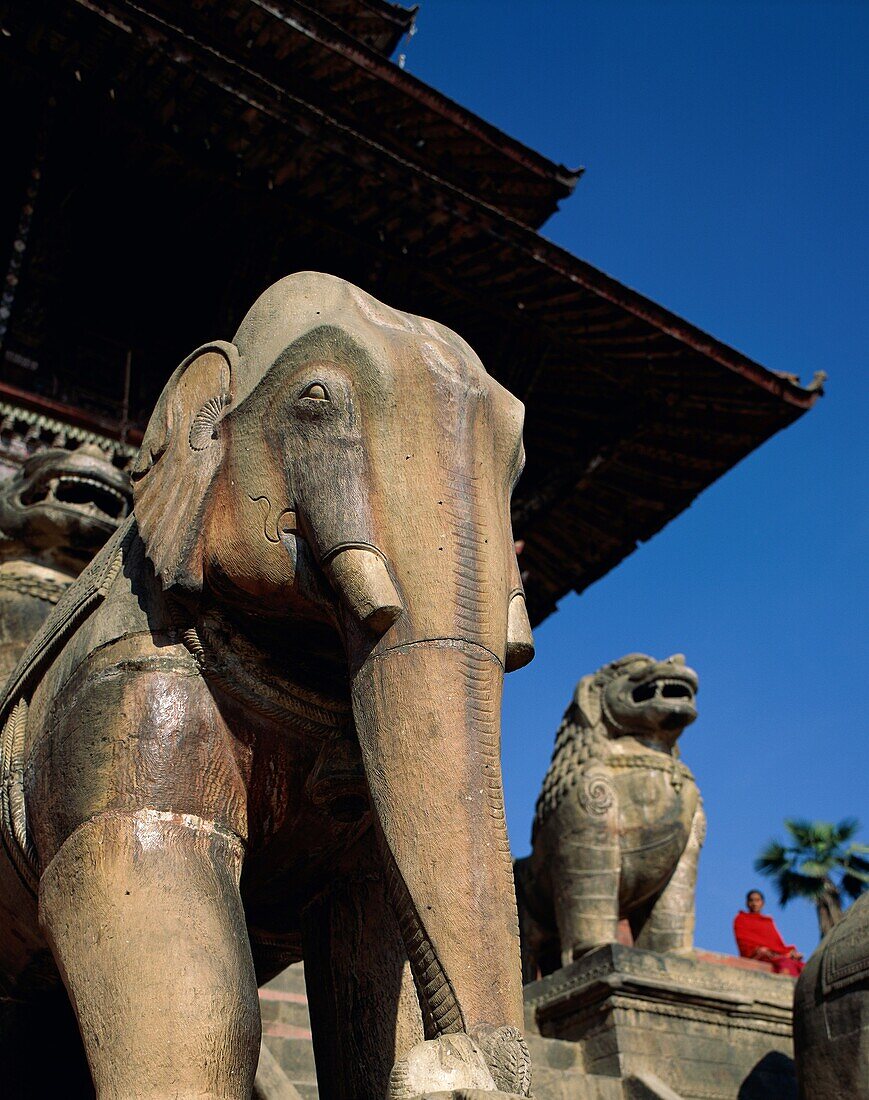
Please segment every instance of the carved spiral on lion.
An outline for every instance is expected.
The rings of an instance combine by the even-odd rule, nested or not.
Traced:
[[[615,803],[615,792],[606,775],[600,772],[591,772],[583,775],[578,785],[577,794],[582,809],[587,813],[594,816],[604,816]]]

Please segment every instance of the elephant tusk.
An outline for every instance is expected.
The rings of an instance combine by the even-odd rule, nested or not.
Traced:
[[[527,665],[534,657],[535,649],[524,594],[520,591],[513,594],[508,611],[507,641],[505,659],[505,671],[510,672]]]
[[[403,613],[404,608],[384,560],[372,550],[351,547],[340,550],[323,566],[331,581],[350,609],[365,626],[379,636],[385,633]]]

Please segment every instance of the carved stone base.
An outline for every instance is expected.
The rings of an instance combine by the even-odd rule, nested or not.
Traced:
[[[792,1022],[793,980],[787,977],[732,968],[686,956],[658,954],[616,944],[598,948],[576,962],[525,988],[528,1032],[536,1028],[542,1036],[578,1044],[585,1074],[639,1082],[651,1076],[685,1100],[786,1100],[797,1097],[792,1055]]]
[[[513,1094],[474,1089],[461,1089],[456,1091],[447,1091],[431,1092],[419,1095],[413,1100],[526,1100]]]

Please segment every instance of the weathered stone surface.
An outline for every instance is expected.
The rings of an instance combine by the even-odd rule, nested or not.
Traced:
[[[264,1041],[304,1100],[316,1100],[318,1094],[302,964],[297,964],[288,968],[260,990]],[[532,1092],[535,1100],[623,1100],[625,1086],[622,1080],[588,1074],[584,1071],[581,1044],[532,1034],[526,1034],[532,1063]],[[531,1028],[535,1028],[533,1010],[528,1021]],[[482,1094],[491,1098],[500,1094],[489,1092]]]
[[[533,648],[510,521],[509,497],[523,465],[521,404],[490,377],[468,344],[441,325],[391,309],[340,279],[309,271],[285,278],[261,295],[230,342],[215,339],[187,356],[163,389],[133,470],[134,512],[55,606],[8,681],[0,705],[0,995],[24,1004],[48,987],[69,990],[97,1092],[105,1100],[177,1095],[247,1096],[253,1088],[260,1026],[257,986],[301,955],[307,959],[320,1092],[331,1100],[383,1096],[393,1063],[424,1037],[466,1031],[497,1086],[528,1095],[516,907],[500,770],[500,707],[503,675],[529,661]],[[442,1084],[419,1079],[419,1092]]]
[[[473,1088],[446,1091],[428,1092],[414,1096],[411,1100],[500,1100],[521,1100],[518,1095]]]
[[[495,1083],[479,1049],[467,1034],[458,1033],[418,1044],[397,1061],[390,1078],[389,1100],[411,1100],[424,1094],[420,1091],[433,1083],[444,1086],[430,1093],[425,1091],[426,1096],[453,1096],[463,1092],[493,1093]]]
[[[678,1094],[652,1073],[638,1073],[626,1079],[624,1083],[624,1094],[625,1100],[681,1100]]]
[[[599,947],[576,962],[525,988],[526,1006],[542,1035],[577,1043],[586,1073],[623,1079],[627,1090],[629,1078],[652,1074],[686,1100],[745,1100],[796,1097],[791,1036],[792,979],[699,962],[692,957],[654,953],[617,945]]]
[[[533,1066],[532,1091],[535,1100],[623,1100],[623,1082],[618,1079],[587,1074],[584,1069],[581,1044],[549,1038],[533,1034],[526,1034]]]
[[[531,855],[515,862],[525,981],[532,981],[601,944],[627,941],[657,952],[690,950],[693,944],[695,886],[699,854],[705,835],[705,817],[695,779],[679,758],[676,743],[683,729],[696,717],[695,695],[699,681],[680,653],[660,661],[642,654],[630,654],[582,678],[558,731],[552,759],[536,808]]]
[[[753,959],[696,949],[692,952],[697,961],[727,966],[733,968],[764,973],[775,973],[774,969],[771,963],[757,959]]]

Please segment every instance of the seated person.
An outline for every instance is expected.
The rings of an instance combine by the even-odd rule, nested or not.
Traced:
[[[752,890],[746,896],[747,911],[740,911],[734,920],[734,932],[740,956],[771,963],[775,973],[797,976],[804,970],[803,955],[792,945],[785,944],[772,918],[763,914],[764,896],[759,890]]]

